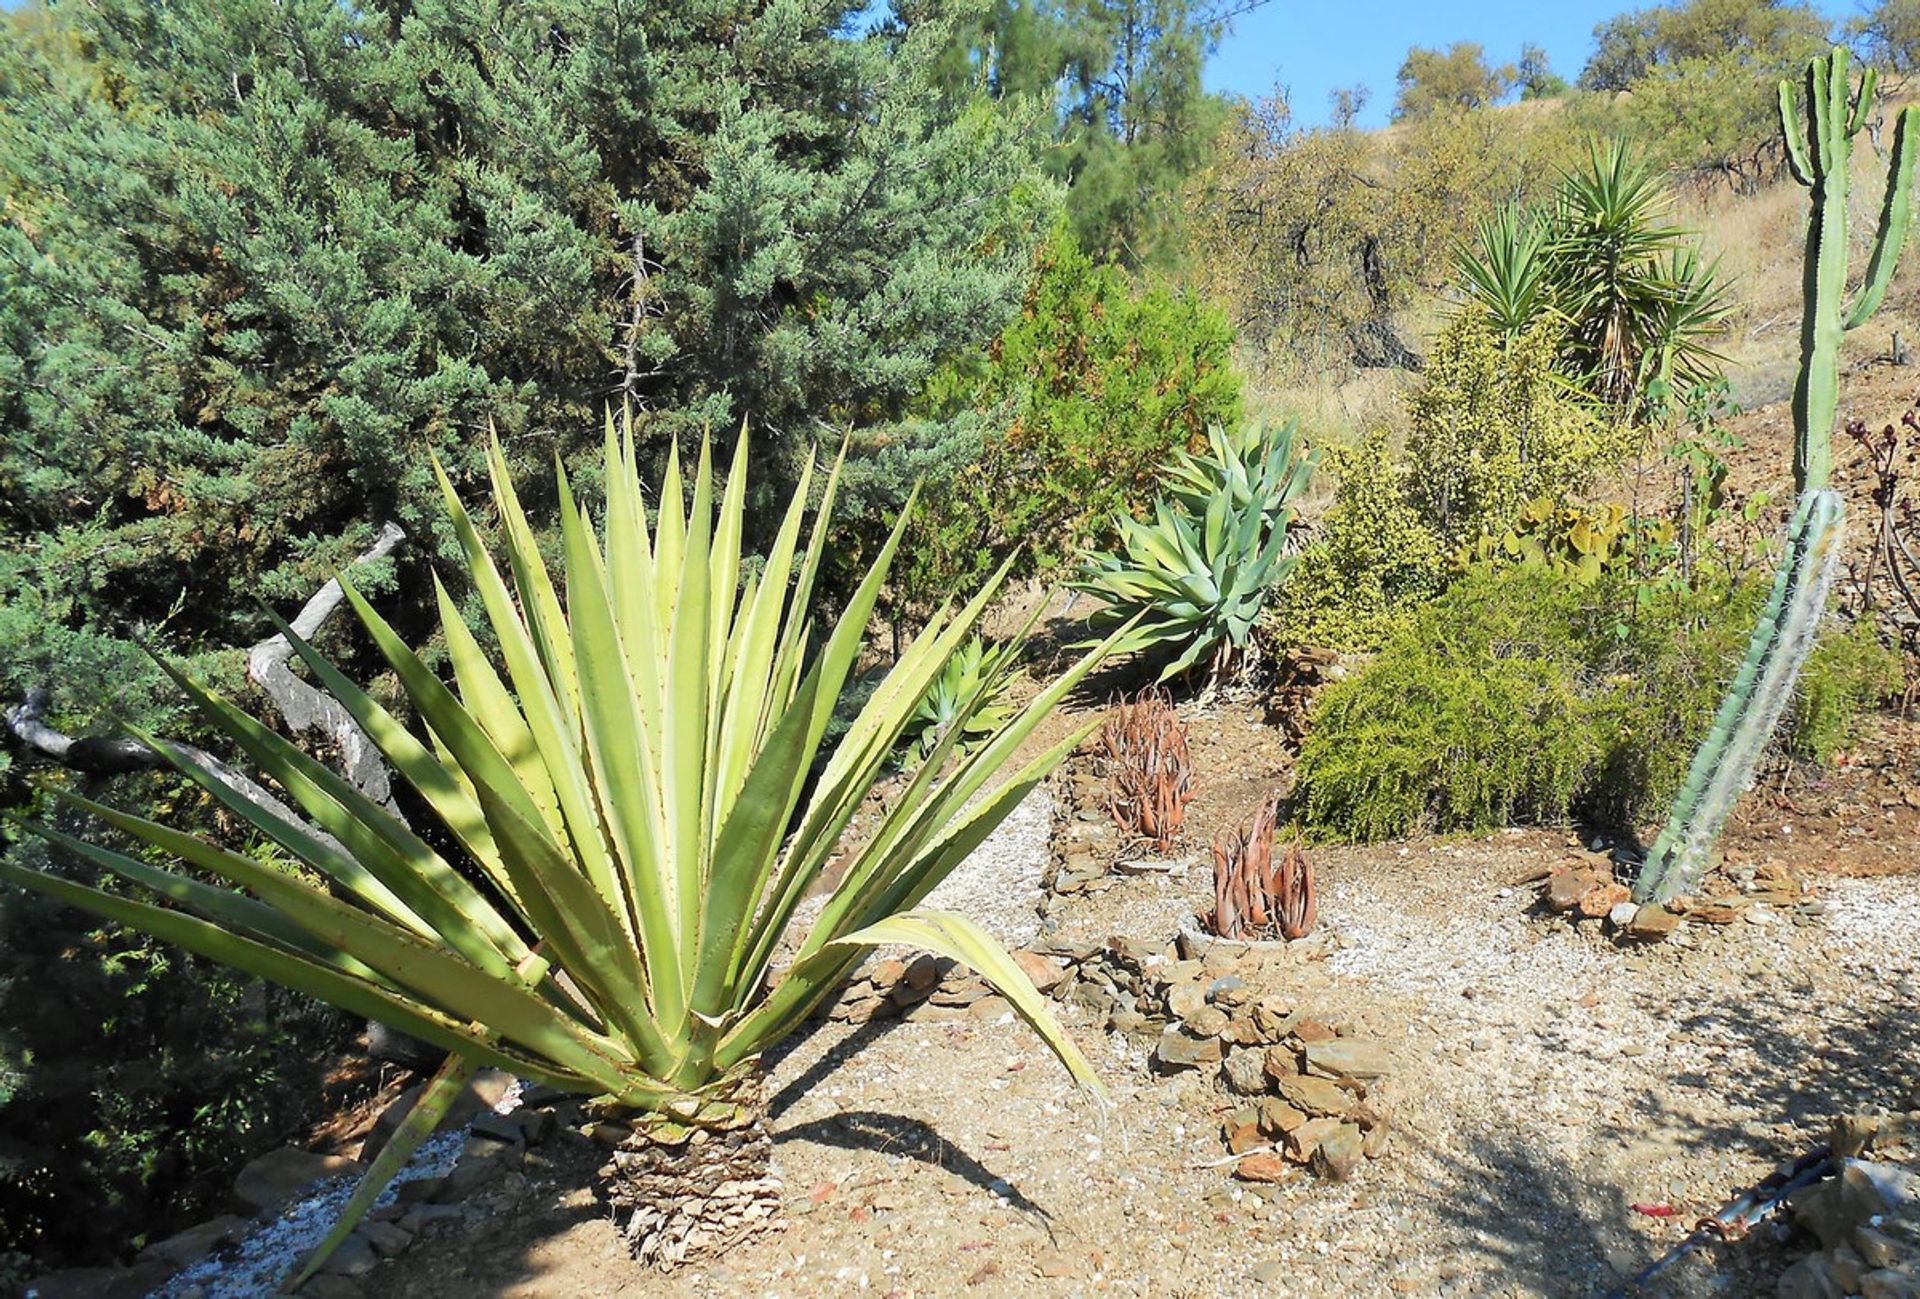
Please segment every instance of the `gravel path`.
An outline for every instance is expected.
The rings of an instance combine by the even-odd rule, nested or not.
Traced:
[[[1037,907],[1042,897],[1041,881],[1047,860],[1055,800],[1048,784],[1037,785],[980,846],[923,902],[924,907],[956,911],[974,920],[1010,948],[1032,943],[1041,930]]]

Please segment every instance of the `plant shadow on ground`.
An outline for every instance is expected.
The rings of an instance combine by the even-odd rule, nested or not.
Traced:
[[[903,1157],[948,1172],[981,1189],[1000,1195],[1011,1207],[1043,1224],[1051,1224],[1051,1215],[1006,1178],[997,1175],[923,1119],[869,1110],[846,1110],[829,1116],[800,1122],[775,1130],[776,1146],[797,1140],[852,1151],[866,1151]],[[831,1047],[769,1100],[768,1113],[774,1120],[903,1021],[895,1018],[867,1021]],[[816,1021],[812,1028],[789,1037],[769,1054],[764,1063],[769,1072],[825,1026]]]
[[[1824,1144],[1830,1120],[1849,1112],[1903,1107],[1920,1054],[1920,1018],[1911,1013],[1909,1000],[1891,991],[1881,1006],[1807,1004],[1820,994],[1805,978],[1789,978],[1770,988],[1756,985],[1729,999],[1680,1011],[1670,1022],[1691,1043],[1712,1043],[1722,1062],[1666,1073],[1626,1102],[1622,1148],[1643,1139],[1673,1155],[1732,1156],[1749,1170],[1720,1186],[1700,1189],[1712,1202],[1686,1205],[1687,1216],[1713,1213],[1784,1163]],[[1458,1224],[1455,1251],[1505,1287],[1551,1295],[1672,1295],[1773,1292],[1775,1274],[1800,1252],[1763,1227],[1742,1240],[1708,1244],[1640,1290],[1629,1283],[1685,1233],[1650,1234],[1654,1219],[1636,1217],[1631,1205],[1638,1199],[1664,1200],[1651,1183],[1628,1184],[1606,1150],[1569,1158],[1518,1129],[1477,1135],[1465,1143],[1417,1142],[1409,1153],[1435,1163],[1435,1203],[1442,1218]],[[1566,1054],[1601,1065],[1600,1052],[1574,1046]],[[1810,1014],[1818,1026],[1814,1036],[1792,1025]]]

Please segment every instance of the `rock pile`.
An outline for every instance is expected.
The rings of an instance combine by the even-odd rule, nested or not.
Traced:
[[[1817,924],[1828,906],[1780,861],[1725,866],[1703,883],[1701,896],[1676,898],[1670,905],[1633,903],[1629,889],[1616,876],[1612,857],[1595,851],[1534,878],[1548,910],[1580,919],[1603,920],[1615,931],[1629,938],[1659,942],[1673,935],[1684,922],[1725,926],[1743,919],[1758,926],[1783,920],[1800,925]]]
[[[1163,947],[1119,935],[1100,945],[1048,939],[1013,956],[1041,992],[1079,1011],[1100,1028],[1150,1040],[1152,1061],[1159,1070],[1203,1070],[1229,1095],[1247,1099],[1224,1125],[1228,1150],[1243,1157],[1234,1171],[1242,1180],[1274,1181],[1305,1166],[1337,1180],[1351,1176],[1361,1160],[1384,1152],[1389,1132],[1375,1093],[1392,1066],[1387,1049],[1345,1027],[1316,1020],[1284,998],[1255,996],[1240,974],[1247,949],[1186,932]],[[997,1020],[1012,1008],[983,981],[943,960],[926,957],[870,962],[827,1010],[830,1019],[856,1023],[899,1014],[918,1021]]]
[[[1348,1027],[1315,1020],[1284,997],[1254,995],[1240,975],[1238,954],[1226,945],[1202,946],[1185,933],[1174,945],[1161,949],[1121,936],[1099,946],[1050,943],[1023,955],[1023,966],[1044,962],[1060,974],[1051,995],[1081,1009],[1105,1029],[1153,1037],[1152,1061],[1163,1070],[1195,1069],[1211,1075],[1226,1092],[1247,1101],[1227,1119],[1223,1134],[1230,1152],[1240,1156],[1234,1175],[1248,1181],[1278,1181],[1305,1166],[1336,1180],[1350,1177],[1363,1159],[1385,1152],[1389,1128],[1377,1105],[1376,1089],[1392,1068],[1389,1054],[1381,1044],[1355,1035]]]
[[[1041,910],[1044,915],[1055,897],[1102,891],[1115,883],[1110,869],[1121,849],[1121,835],[1109,809],[1110,789],[1088,760],[1075,760],[1057,776],[1059,814],[1052,839],[1055,855],[1043,878],[1044,899]]]
[[[1895,1160],[1909,1143],[1920,1142],[1920,1109],[1904,1115],[1854,1115],[1837,1121],[1830,1144],[1839,1161],[1839,1174],[1797,1193],[1788,1200],[1796,1225],[1819,1240],[1821,1248],[1788,1268],[1779,1279],[1776,1292],[1781,1299],[1835,1299],[1856,1294],[1868,1299],[1920,1299],[1920,1175]],[[1870,1150],[1879,1158],[1860,1157]]]

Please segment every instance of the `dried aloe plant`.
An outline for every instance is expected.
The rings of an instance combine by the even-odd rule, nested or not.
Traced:
[[[1191,769],[1186,726],[1179,718],[1166,692],[1154,686],[1141,691],[1130,704],[1122,697],[1104,724],[1101,734],[1112,792],[1110,811],[1122,829],[1152,843],[1160,853],[1169,852],[1184,820],[1184,810],[1191,797]]]
[[[1216,904],[1206,923],[1213,933],[1227,939],[1300,938],[1311,932],[1316,925],[1316,899],[1312,866],[1298,844],[1290,844],[1277,865],[1273,859],[1273,841],[1280,803],[1276,795],[1260,806],[1248,830],[1232,832],[1212,845]]]

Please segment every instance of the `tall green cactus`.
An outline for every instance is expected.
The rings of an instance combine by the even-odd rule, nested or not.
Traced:
[[[1850,309],[1844,307],[1849,257],[1848,221],[1852,150],[1873,103],[1877,74],[1869,67],[1854,90],[1847,51],[1836,47],[1830,55],[1809,62],[1800,103],[1790,80],[1779,85],[1780,118],[1790,170],[1811,192],[1804,270],[1800,368],[1794,395],[1796,508],[1779,572],[1743,662],[1692,765],[1666,825],[1638,873],[1633,893],[1641,901],[1665,901],[1695,887],[1733,803],[1750,782],[1760,756],[1773,734],[1812,646],[1837,562],[1844,502],[1829,486],[1833,462],[1832,433],[1839,397],[1840,348],[1845,333],[1868,320],[1882,303],[1910,229],[1918,108],[1908,107],[1899,116],[1876,240],[1865,278]]]

